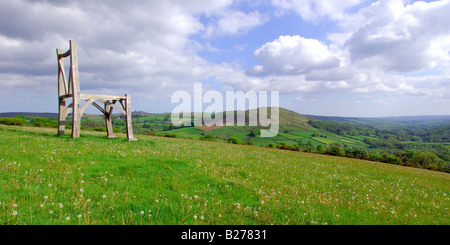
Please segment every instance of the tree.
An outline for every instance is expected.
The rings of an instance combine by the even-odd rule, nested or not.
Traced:
[[[261,132],[260,129],[256,128],[252,130],[248,135],[248,136],[252,137],[256,137],[261,134],[259,133]]]
[[[413,156],[410,160],[412,163],[425,167],[425,168],[433,166],[439,166],[442,160],[433,153],[427,152],[420,152],[422,153],[417,153],[413,155]]]
[[[326,149],[322,146],[324,145],[319,144],[316,148],[317,151],[320,152],[324,151]]]
[[[214,136],[210,135],[205,135],[203,137],[202,135],[199,139],[201,140],[208,141],[216,141],[216,138]]]
[[[332,155],[339,156],[343,156],[345,153],[344,149],[340,147],[336,146],[332,146],[330,150],[330,152]]]
[[[229,137],[227,141],[229,143],[238,144],[242,144],[244,143],[242,139],[235,137]]]

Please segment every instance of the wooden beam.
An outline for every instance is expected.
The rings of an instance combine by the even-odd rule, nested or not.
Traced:
[[[86,102],[83,106],[80,111],[81,116],[82,115],[89,105],[93,103],[95,100],[96,99],[91,99],[87,101]]]
[[[125,111],[126,109],[126,122],[127,136],[127,140],[130,141],[134,141],[138,140],[133,136],[132,122],[131,113],[131,96],[127,94],[125,95],[126,99],[126,103],[125,101],[126,106]]]
[[[73,101],[66,109],[65,107],[64,114],[64,118],[66,118],[70,111],[73,107]]]
[[[110,103],[105,103],[105,111],[107,112],[105,115],[105,120],[107,132],[107,137],[110,138],[115,138],[113,130],[112,119],[112,113],[113,109],[112,105],[115,105]]]
[[[120,100],[124,100],[127,98],[123,96],[108,95],[90,94],[80,94],[80,99],[86,100],[89,99],[95,98],[95,100],[103,102],[105,101]]]
[[[60,52],[62,53],[59,53],[57,57],[60,58],[64,58],[70,55],[71,55],[71,50],[70,49],[64,53]]]
[[[82,115],[80,112],[80,88],[78,72],[78,65],[77,46],[75,41],[70,40],[70,61],[71,65],[70,70],[71,83],[73,91],[73,115],[72,134],[72,138],[77,138],[80,136],[81,124],[81,119]],[[70,88],[70,83],[69,86]]]
[[[63,60],[61,58],[58,63],[59,63],[62,80],[59,81],[63,83],[62,84],[63,86],[59,85],[61,86],[60,89],[64,88],[61,92],[60,90],[60,95],[67,94],[68,94],[67,85],[67,79],[65,73]],[[64,93],[61,93],[62,92]]]
[[[126,111],[121,108],[118,106],[114,104],[110,104],[110,106],[116,109],[122,113],[122,114],[126,115]]]
[[[66,116],[65,111],[65,100],[63,99],[59,99],[59,104],[58,121],[58,135],[64,135],[65,131],[65,120]]]

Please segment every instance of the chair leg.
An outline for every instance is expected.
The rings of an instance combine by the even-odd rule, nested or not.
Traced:
[[[58,135],[64,135],[65,131],[65,100],[63,99],[59,99],[59,104],[58,121]]]
[[[136,141],[137,139],[133,137],[132,121],[131,114],[131,106],[130,95],[126,94],[126,102],[125,100],[126,108],[126,116],[125,114],[126,120],[127,138],[128,141]]]
[[[116,136],[114,135],[112,123],[112,107],[109,105],[105,104],[105,112],[106,112],[105,116],[105,120],[107,132],[107,138],[116,138]]]
[[[74,96],[73,105],[72,131],[72,138],[78,138],[80,137],[81,123],[81,118],[80,111],[81,113],[80,103],[79,99],[74,98],[77,96]]]

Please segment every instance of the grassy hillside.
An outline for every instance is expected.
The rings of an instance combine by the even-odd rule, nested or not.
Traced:
[[[224,143],[138,135],[139,142],[127,142],[121,133],[116,139],[106,139],[104,133],[83,131],[81,138],[71,139],[68,134],[58,137],[54,129],[0,125],[0,224],[319,224],[337,225],[345,224],[449,224],[450,174],[360,160],[307,153]]]

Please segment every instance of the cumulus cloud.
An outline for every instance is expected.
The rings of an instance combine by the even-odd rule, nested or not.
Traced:
[[[283,75],[291,75],[304,74],[314,70],[321,70],[334,68],[339,66],[339,59],[334,56],[329,50],[327,46],[315,39],[309,39],[296,35],[294,36],[281,36],[277,39],[271,42],[265,44],[254,52],[255,59],[261,64],[248,70],[248,74],[257,75],[266,75],[270,74]]]
[[[366,18],[367,23],[360,26],[346,42],[345,47],[349,50],[352,60],[359,62],[364,66],[377,66],[387,70],[398,72],[408,72],[417,71],[422,69],[435,67],[437,63],[445,62],[449,62],[450,36],[450,18],[447,16],[450,11],[450,1],[443,1],[427,3],[423,2],[416,2],[406,6],[400,1],[381,1],[361,11],[357,14],[366,16],[370,13],[371,18]]]

